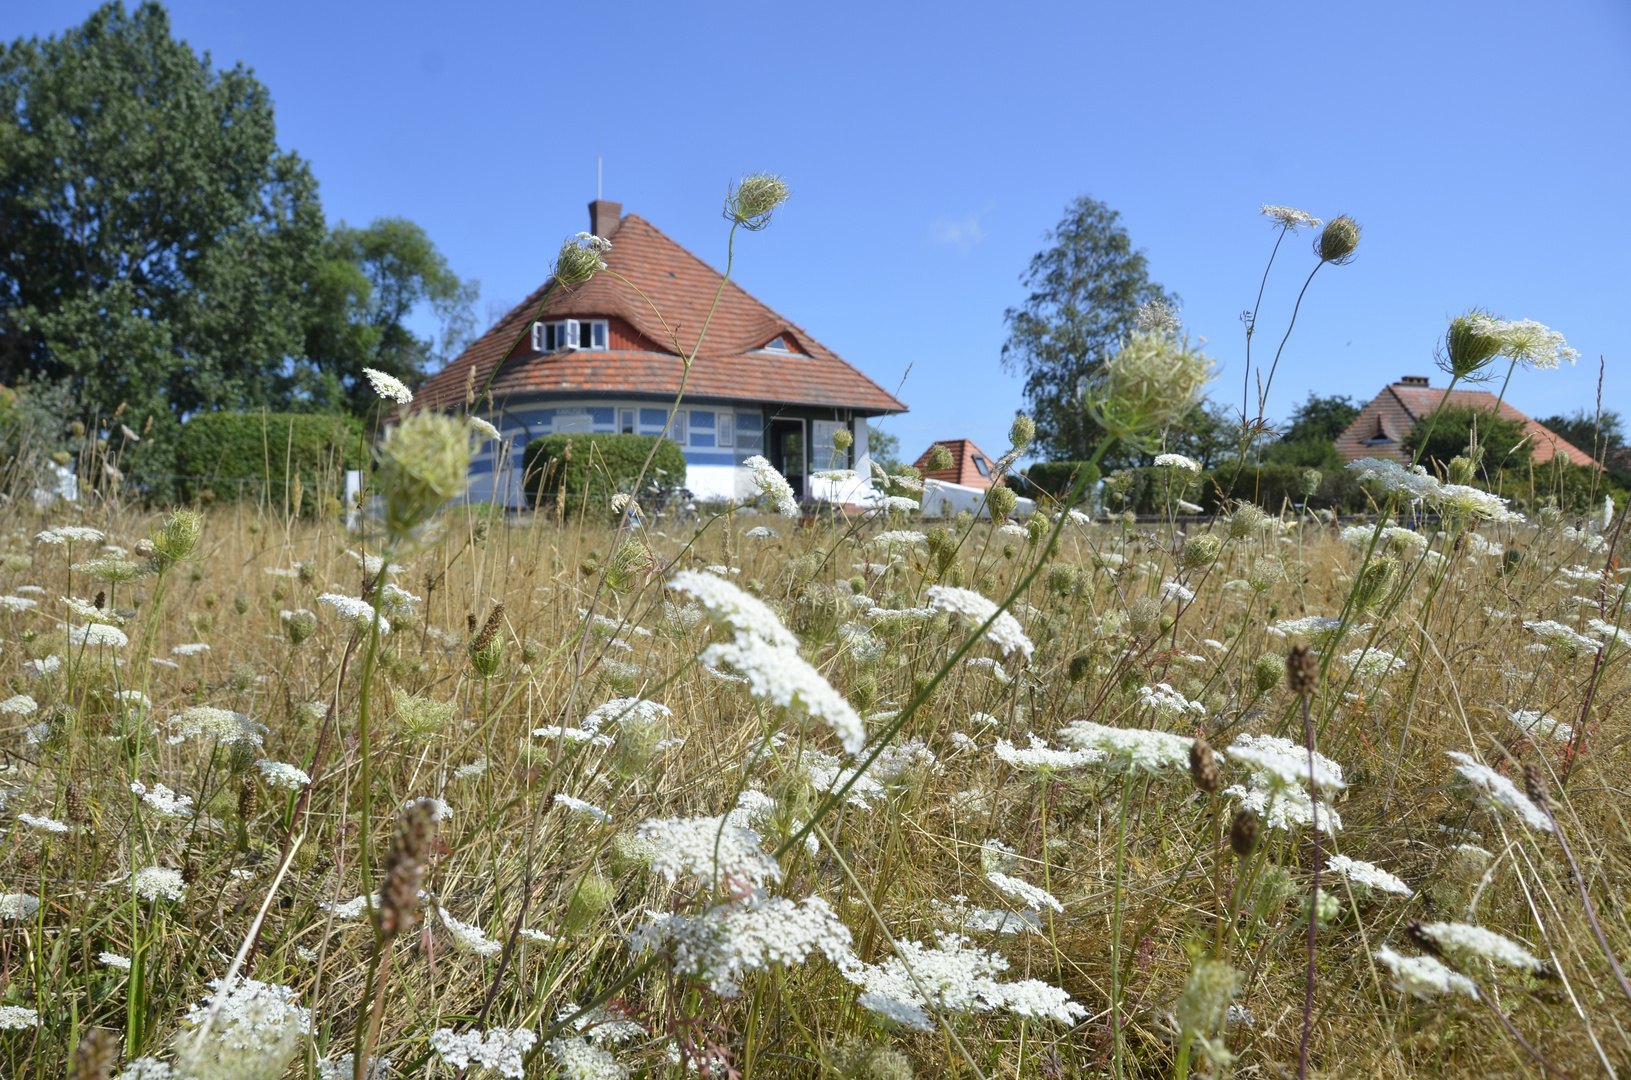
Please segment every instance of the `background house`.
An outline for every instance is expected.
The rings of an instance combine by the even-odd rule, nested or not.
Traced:
[[[969,439],[940,440],[931,445],[913,464],[926,478],[978,489],[988,489],[992,483],[992,459],[981,450]],[[952,455],[953,465],[950,469],[927,471],[928,462],[936,446],[944,446]]]
[[[1452,390],[1446,402],[1444,388],[1432,388],[1427,376],[1404,376],[1377,395],[1336,439],[1336,449],[1346,461],[1366,457],[1388,458],[1408,462],[1409,456],[1403,447],[1405,438],[1418,422],[1440,406],[1471,407],[1487,411],[1496,410],[1497,395],[1485,390]],[[1542,465],[1560,453],[1575,465],[1591,465],[1591,457],[1543,425],[1531,419],[1504,400],[1499,404],[1499,417],[1521,422],[1533,446],[1532,462]]]
[[[488,444],[472,465],[470,498],[522,505],[520,466],[526,442],[554,432],[666,434],[682,445],[688,466],[684,484],[699,498],[745,498],[751,495],[743,460],[762,453],[790,480],[800,497],[811,498],[810,473],[820,469],[869,467],[866,418],[905,411],[906,406],[795,324],[730,282],[708,318],[722,275],[638,215],[621,216],[621,204],[597,199],[590,206],[590,232],[613,241],[604,272],[574,290],[557,289],[539,313],[548,281],[416,392],[416,405],[441,409],[464,407],[468,384],[480,389],[492,376],[491,395],[472,410],[497,426],[503,437]],[[683,374],[682,351],[689,355],[705,322],[709,327],[686,384],[684,406],[664,428]],[[849,428],[855,441],[847,453],[833,450],[832,435]]]

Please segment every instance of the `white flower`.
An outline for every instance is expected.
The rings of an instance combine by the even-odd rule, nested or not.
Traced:
[[[864,988],[858,1003],[899,1023],[922,1030],[933,1030],[927,1010],[930,1005],[944,1012],[971,1013],[1006,1008],[1026,1016],[1051,1018],[1070,1025],[1088,1012],[1062,991],[1034,980],[1004,984],[995,977],[1009,966],[1005,957],[969,946],[967,938],[953,932],[939,935],[937,948],[930,949],[915,941],[897,940],[897,954],[878,965],[856,963],[841,970],[846,978]]]
[[[1139,687],[1138,694],[1140,705],[1154,709],[1160,713],[1178,716],[1189,714],[1206,716],[1206,706],[1198,701],[1190,701],[1167,682]],[[1184,751],[1187,755],[1187,744]]]
[[[738,641],[748,638],[757,638],[773,645],[796,648],[798,639],[785,628],[773,610],[762,601],[718,576],[695,571],[680,571],[670,581],[670,588],[694,597],[706,608],[712,620],[732,630]]]
[[[487,772],[489,765],[488,759],[483,756],[470,763],[454,769],[453,776],[455,780],[471,779],[479,777]]]
[[[151,699],[140,690],[131,689],[118,691],[113,695],[115,700],[128,708],[139,710],[146,710],[152,707]]]
[[[1538,370],[1557,369],[1565,359],[1573,366],[1580,354],[1568,345],[1561,333],[1535,321],[1526,319],[1498,322],[1496,335],[1503,341],[1501,355]]]
[[[1260,214],[1272,218],[1287,230],[1293,232],[1302,227],[1317,228],[1322,224],[1321,220],[1300,210],[1286,206],[1263,204],[1260,209]]]
[[[400,380],[379,370],[365,367],[363,371],[374,391],[382,399],[391,400],[401,404],[411,403],[414,395]]]
[[[38,703],[31,696],[24,694],[17,694],[0,702],[0,714],[30,716],[38,710]]]
[[[149,791],[145,790],[139,793],[143,801],[159,813],[166,816],[191,816],[193,801],[190,796],[179,795],[163,784],[157,784]],[[132,785],[133,793],[136,785]]]
[[[1186,501],[1178,498],[1175,503],[1178,510],[1187,514],[1201,514],[1205,512],[1205,508],[1203,506]]]
[[[750,694],[772,704],[816,717],[827,722],[848,753],[857,754],[866,744],[865,726],[860,716],[840,693],[792,647],[775,645],[760,639],[751,639],[745,643],[717,643],[709,646],[698,659],[710,669],[724,664],[746,677]]]
[[[767,526],[757,526],[748,530],[744,533],[744,537],[750,539],[761,540],[776,537],[779,535],[776,530]]]
[[[999,891],[1022,901],[1028,908],[1040,911],[1044,906],[1050,907],[1057,912],[1063,912],[1063,905],[1047,891],[1022,880],[996,871],[986,873],[987,880]]]
[[[1631,644],[1631,631],[1619,628],[1613,624],[1599,618],[1593,618],[1588,621],[1588,627],[1594,632],[1603,636],[1606,642],[1617,642],[1621,644]]]
[[[1464,485],[1447,484],[1441,486],[1435,498],[1436,504],[1445,516],[1478,520],[1505,521],[1515,517],[1508,508],[1508,500],[1497,495]]]
[[[1478,926],[1455,922],[1437,922],[1420,926],[1421,932],[1432,940],[1444,951],[1463,962],[1478,958],[1534,973],[1546,971],[1546,965],[1522,946],[1500,934]]]
[[[38,601],[29,598],[9,595],[0,595],[0,610],[10,613],[17,613],[34,609],[38,607]]]
[[[25,662],[25,666],[33,677],[39,677],[53,675],[60,671],[63,663],[63,657],[56,655],[51,655],[44,658]]]
[[[1356,674],[1365,678],[1380,677],[1402,669],[1408,664],[1404,658],[1382,649],[1370,648],[1353,650],[1338,658],[1344,664],[1354,669]]]
[[[1393,985],[1399,991],[1424,999],[1450,993],[1457,993],[1476,997],[1476,988],[1472,981],[1450,969],[1435,957],[1429,956],[1406,957],[1386,947],[1371,954],[1393,974]]]
[[[588,802],[563,793],[557,793],[554,797],[554,802],[564,806],[571,812],[581,815],[591,817],[601,822],[606,822],[610,820],[610,815],[602,809]]]
[[[1270,628],[1270,632],[1283,637],[1307,637],[1323,647],[1327,647],[1333,644],[1338,631],[1342,628],[1342,620],[1334,618],[1313,616],[1307,616],[1292,620],[1285,620]]]
[[[17,1030],[39,1027],[39,1018],[37,1010],[20,1006],[6,1005],[0,1007],[0,1029]]]
[[[629,1073],[628,1067],[618,1062],[611,1052],[593,1045],[586,1037],[554,1039],[549,1044],[549,1051],[558,1064],[560,1080],[625,1080]]]
[[[368,907],[370,898],[366,896],[360,895],[351,900],[335,904],[321,901],[317,904],[321,909],[330,911],[336,919],[343,921],[352,921],[362,918]],[[374,908],[379,906],[379,897],[376,893],[372,898]]]
[[[1375,481],[1385,493],[1407,495],[1413,500],[1436,496],[1442,486],[1436,479],[1428,475],[1422,466],[1407,468],[1395,460],[1366,457],[1350,462],[1346,467],[1357,472],[1359,481]]]
[[[367,630],[374,624],[376,613],[372,604],[360,599],[333,593],[326,593],[318,596],[318,602],[333,607],[341,618],[356,624],[358,629]],[[381,636],[390,633],[390,623],[382,616],[378,618]]]
[[[959,615],[971,623],[983,624],[995,615],[995,619],[985,633],[986,639],[1001,648],[1006,656],[1018,651],[1027,662],[1032,654],[1034,646],[1010,611],[998,612],[998,604],[973,590],[938,585],[929,587],[928,596],[931,608]]]
[[[1344,876],[1355,883],[1372,888],[1405,896],[1413,896],[1413,891],[1398,877],[1367,862],[1354,860],[1344,855],[1330,857],[1327,863],[1327,868]]]
[[[1252,735],[1242,733],[1227,750],[1228,759],[1253,769],[1253,781],[1264,787],[1289,787],[1306,789],[1310,780],[1309,750],[1284,738],[1267,735]],[[1315,786],[1328,792],[1345,788],[1341,766],[1317,751],[1312,754],[1312,778]]]
[[[148,900],[166,899],[179,902],[185,898],[186,885],[179,870],[165,867],[151,866],[137,870],[131,878],[132,887],[137,894]]]
[[[176,743],[191,737],[207,737],[228,743],[242,743],[254,746],[262,745],[266,728],[252,720],[245,714],[208,706],[194,706],[181,713],[169,717],[168,722],[171,728],[170,743]]]
[[[1171,468],[1198,475],[1201,470],[1200,463],[1186,456],[1174,453],[1164,453],[1155,457],[1153,464],[1157,467]]]
[[[271,787],[283,787],[293,790],[303,789],[311,783],[311,778],[305,771],[291,764],[262,759],[255,762],[265,782]]]
[[[430,1036],[430,1044],[448,1065],[455,1069],[465,1069],[473,1062],[499,1072],[502,1077],[518,1080],[525,1075],[524,1057],[538,1039],[531,1029],[490,1028],[485,1034],[475,1031],[458,1034],[450,1028],[441,1028]]]
[[[1173,767],[1187,768],[1193,739],[1154,730],[1113,728],[1088,721],[1075,721],[1060,732],[1059,739],[1074,746],[1101,751],[1109,761],[1136,770],[1154,772]]]
[[[1162,602],[1176,602],[1180,604],[1187,604],[1195,599],[1195,593],[1183,585],[1175,581],[1168,581],[1163,583],[1160,590]]]
[[[1103,760],[1105,756],[1102,751],[1091,749],[1064,751],[1050,749],[1043,740],[1031,734],[1029,749],[1019,749],[1006,739],[999,739],[994,750],[997,757],[1005,763],[1016,769],[1039,771],[1063,771]]]
[[[1556,719],[1537,710],[1508,710],[1508,716],[1517,727],[1531,737],[1545,737],[1560,743],[1569,743],[1573,738],[1574,730],[1570,724]]]
[[[70,629],[68,637],[71,643],[78,645],[108,646],[116,649],[125,647],[129,642],[128,637],[116,627],[101,623],[91,623],[84,626]]]
[[[651,842],[657,846],[650,868],[670,881],[688,878],[700,883],[722,883],[734,880],[745,881],[756,887],[781,879],[781,870],[775,858],[760,850],[760,834],[751,829],[732,825],[722,817],[649,819],[636,829],[637,838]]]
[[[927,542],[927,535],[920,532],[908,530],[893,530],[879,533],[870,539],[867,543],[887,547],[900,547],[920,545]]]
[[[38,898],[26,893],[7,893],[0,896],[0,919],[11,921],[30,919],[39,910],[40,902]]]
[[[210,650],[210,645],[203,643],[188,643],[175,646],[171,650],[172,655],[187,657],[194,657]]]
[[[665,944],[677,972],[706,981],[715,992],[728,998],[738,995],[744,974],[773,966],[804,963],[817,950],[839,965],[851,962],[851,934],[823,899],[812,895],[796,903],[786,898],[772,898],[760,891],[740,903],[717,905],[696,916],[664,915],[637,929],[630,939],[630,948],[636,951]]]
[[[1296,827],[1315,824],[1315,812],[1306,789],[1295,787],[1276,788],[1257,784],[1255,778],[1248,786],[1232,785],[1224,790],[1222,794],[1237,801],[1239,808],[1249,810],[1258,816],[1266,828],[1288,831]],[[1322,799],[1318,803],[1317,830],[1331,836],[1342,829],[1340,815]]]
[[[1514,813],[1532,828],[1550,832],[1552,827],[1548,816],[1507,778],[1465,753],[1452,751],[1446,754],[1456,763],[1455,772],[1472,787],[1480,801]]]
[[[1388,526],[1382,530],[1382,538],[1395,541],[1401,548],[1408,547],[1418,550],[1424,550],[1428,545],[1428,539],[1420,533],[1414,530],[1396,526]],[[1362,527],[1356,527],[1366,536],[1360,542],[1367,542],[1371,531]],[[1344,535],[1349,530],[1344,529]]]
[[[796,518],[800,516],[800,510],[792,488],[786,479],[763,456],[755,455],[743,461],[743,466],[752,472],[752,480],[760,496],[768,496],[783,516]]]
[[[213,1014],[210,1036],[201,1044],[196,1038],[181,1037],[176,1042],[177,1052],[176,1071],[179,1076],[238,1077],[280,1077],[311,1025],[311,1012],[295,1004],[300,992],[292,987],[239,978],[226,987],[221,980],[211,980],[213,995],[192,1006],[186,1018],[189,1025],[197,1029]]]
[[[502,949],[502,943],[489,939],[479,927],[461,922],[452,916],[446,909],[439,906],[438,910],[441,920],[451,936],[456,948],[461,951],[472,952],[481,956],[490,956]]]
[[[99,954],[99,962],[106,966],[121,970],[130,971],[132,964],[131,959],[115,953],[104,951]]]
[[[500,438],[500,431],[492,424],[486,420],[479,417],[471,416],[468,421],[472,430],[479,436],[481,441],[493,440]]]
[[[81,542],[100,543],[105,540],[105,533],[93,528],[77,526],[59,526],[36,535],[36,540],[49,544],[59,544]]]
[[[1569,627],[1553,620],[1525,621],[1523,626],[1532,632],[1544,643],[1572,657],[1584,653],[1597,651],[1601,645],[1597,640],[1578,633]]]
[[[20,813],[17,818],[22,823],[48,832],[59,833],[65,833],[69,831],[69,827],[66,823],[47,817],[40,817],[25,813]]]
[[[592,742],[596,745],[609,747],[614,743],[610,735],[603,735],[587,729],[572,727],[562,727],[555,724],[533,729],[532,733],[535,737],[546,738],[563,738],[570,743]]]
[[[672,716],[672,711],[666,706],[651,700],[634,697],[626,697],[611,700],[593,710],[584,719],[582,726],[597,733],[606,723],[620,721],[631,722],[637,724],[664,720]]]

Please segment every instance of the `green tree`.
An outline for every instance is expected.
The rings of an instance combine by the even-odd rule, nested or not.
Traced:
[[[1263,458],[1266,463],[1317,468],[1328,471],[1342,467],[1343,462],[1335,447],[1335,439],[1359,416],[1360,408],[1348,395],[1319,396],[1311,392],[1307,400],[1292,411],[1288,425],[1277,440],[1265,447]]]
[[[898,435],[873,426],[869,422],[867,431],[868,453],[871,459],[887,471],[893,472],[900,466],[900,440]]]
[[[1080,404],[1081,391],[1122,339],[1134,330],[1138,306],[1158,299],[1176,305],[1177,298],[1149,279],[1147,258],[1134,249],[1116,211],[1084,194],[1072,201],[1056,228],[1045,235],[1052,246],[1034,256],[1020,282],[1031,292],[1024,305],[1007,309],[1004,319],[1009,335],[1001,354],[1005,370],[1022,372],[1030,415],[1037,423],[1036,453],[1056,459],[1086,459],[1102,435]]]
[[[220,71],[173,36],[163,7],[147,2],[130,14],[114,1],[59,38],[20,40],[0,48],[0,378],[9,383],[67,379],[85,416],[110,416],[123,402],[138,426],[152,415],[158,437],[135,469],[156,478],[169,468],[163,448],[179,417],[200,409],[257,407],[272,403],[272,373],[301,351],[306,286],[320,260],[326,229],[308,163],[276,146],[272,104],[266,89],[243,65]]]
[[[1618,411],[1604,410],[1600,416],[1578,409],[1574,414],[1548,417],[1537,421],[1588,455],[1594,455],[1598,461],[1606,461],[1626,446],[1622,417]]]
[[[294,365],[283,392],[292,399],[309,401],[315,407],[366,413],[379,403],[363,375],[364,366],[384,371],[413,386],[429,371],[455,357],[472,337],[479,282],[460,280],[422,227],[402,218],[380,218],[362,230],[341,223],[328,237],[321,262],[312,278],[303,357]],[[420,307],[428,307],[441,323],[436,339],[416,335],[407,323]]]
[[[1464,456],[1475,434],[1482,451],[1480,472],[1492,476],[1499,471],[1522,468],[1531,460],[1533,441],[1527,439],[1524,422],[1497,416],[1494,412],[1471,406],[1453,406],[1447,405],[1422,418],[1405,437],[1404,447],[1408,456],[1414,457],[1419,449],[1421,463],[1442,468],[1457,456]]]

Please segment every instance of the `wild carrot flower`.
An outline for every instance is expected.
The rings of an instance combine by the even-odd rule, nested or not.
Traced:
[[[648,819],[637,828],[636,837],[656,844],[658,849],[651,862],[652,871],[672,881],[687,877],[699,884],[722,884],[734,880],[746,881],[756,887],[781,879],[781,868],[774,858],[761,850],[759,834],[752,829],[731,825],[719,817]]]
[[[471,416],[467,418],[471,428],[481,441],[495,440],[500,438],[500,432],[495,426],[486,420],[479,417]]]
[[[509,1029],[490,1028],[485,1034],[475,1031],[456,1033],[450,1028],[440,1028],[430,1036],[430,1044],[448,1066],[462,1070],[474,1063],[496,1071],[503,1077],[518,1080],[525,1075],[525,1055],[537,1041],[536,1033],[526,1028]]]
[[[1515,814],[1533,829],[1550,832],[1552,827],[1550,819],[1522,792],[1509,779],[1465,753],[1452,751],[1445,754],[1457,763],[1454,771],[1472,790],[1480,801]]]
[[[483,957],[494,955],[502,949],[502,942],[489,939],[479,926],[464,923],[455,918],[443,907],[438,907],[438,913],[455,946],[459,951],[470,952]]]
[[[958,1013],[973,1013],[1005,1008],[1027,1017],[1053,1019],[1070,1025],[1088,1012],[1061,990],[1034,979],[1002,984],[996,977],[1009,966],[1005,957],[970,946],[966,937],[951,932],[938,935],[938,947],[931,949],[915,941],[897,940],[897,954],[876,965],[857,963],[843,970],[844,976],[864,989],[858,1004],[906,1026],[924,1030],[934,1030],[927,1009]]]
[[[557,793],[554,797],[554,802],[565,807],[573,813],[592,818],[601,822],[610,821],[610,816],[607,812],[587,801],[562,793]]]
[[[70,828],[68,824],[48,817],[37,816],[21,812],[18,816],[19,822],[44,831],[54,833],[67,833]]]
[[[132,877],[132,887],[137,894],[148,900],[166,899],[178,902],[185,899],[186,887],[180,871],[167,867],[151,866],[137,870]]]
[[[1099,751],[1107,763],[1135,771],[1157,772],[1168,768],[1188,768],[1192,739],[1155,730],[1114,728],[1087,721],[1076,721],[1066,727],[1059,735],[1060,740],[1077,747]],[[1185,701],[1185,711],[1192,704]]]
[[[332,607],[342,620],[353,623],[356,628],[365,632],[369,631],[375,622],[375,609],[372,604],[360,599],[333,593],[324,593],[317,598],[319,603]],[[382,616],[378,619],[381,636],[390,633],[390,622]]]
[[[1200,463],[1184,455],[1173,453],[1164,453],[1154,457],[1154,466],[1164,468],[1171,468],[1175,470],[1189,473],[1197,476],[1201,470]]]
[[[787,517],[795,518],[800,516],[800,510],[791,485],[765,458],[758,454],[746,459],[742,465],[752,473],[752,480],[760,496],[768,497],[779,513]]]
[[[1546,965],[1521,945],[1500,934],[1482,927],[1458,922],[1436,922],[1419,926],[1419,932],[1434,943],[1438,948],[1463,963],[1480,959],[1535,973],[1546,971]]]
[[[171,650],[171,654],[184,657],[195,657],[211,650],[207,643],[187,643],[174,646]]]
[[[1558,743],[1568,743],[1572,741],[1574,733],[1572,725],[1536,710],[1507,710],[1508,715],[1514,725],[1529,736],[1546,738]]]
[[[743,902],[717,905],[696,916],[672,915],[659,917],[634,931],[629,946],[636,951],[665,944],[677,973],[705,981],[720,996],[736,997],[746,974],[777,964],[800,964],[818,951],[839,965],[851,962],[851,934],[823,899],[813,895],[798,902],[757,892]]]
[[[382,371],[365,367],[363,371],[373,390],[381,399],[393,401],[399,404],[410,404],[413,399],[413,394],[400,380]]]
[[[1379,459],[1366,457],[1349,462],[1346,468],[1355,471],[1359,481],[1372,481],[1386,494],[1402,494],[1414,500],[1435,496],[1442,486],[1436,479],[1428,475],[1423,466],[1407,467],[1392,459]]]
[[[0,1029],[19,1030],[39,1027],[39,1018],[37,1010],[20,1006],[6,1005],[0,1007]]]
[[[1476,997],[1476,987],[1471,980],[1455,972],[1433,956],[1403,956],[1386,946],[1371,954],[1392,973],[1394,987],[1401,992],[1423,999],[1455,993]]]
[[[1575,631],[1571,628],[1553,620],[1524,621],[1524,627],[1534,633],[1541,642],[1550,648],[1554,648],[1570,658],[1586,653],[1596,652],[1601,645],[1598,641]]]
[[[117,969],[127,971],[131,969],[131,960],[127,957],[103,950],[99,955],[98,959],[103,965]]]
[[[1046,742],[1032,734],[1029,749],[1017,748],[1006,738],[997,740],[994,752],[999,759],[1014,768],[1026,771],[1052,772],[1072,769],[1103,760],[1105,756],[1102,751],[1094,749],[1063,751],[1049,748]]]
[[[1398,877],[1367,862],[1359,861],[1344,855],[1336,855],[1327,860],[1326,868],[1342,875],[1358,885],[1409,897],[1414,892]]]
[[[0,702],[0,714],[28,716],[38,711],[38,704],[31,696],[24,694],[17,694]]]
[[[310,1027],[311,1012],[295,1004],[300,993],[291,987],[240,978],[227,987],[222,980],[211,980],[212,995],[202,1003],[193,1005],[187,1017],[190,1026],[198,1029],[213,1012],[209,1034],[202,1041],[185,1033],[177,1040],[176,1067],[181,1075],[220,1077],[229,1080],[273,1080],[282,1074]]]
[[[311,778],[305,771],[291,764],[264,759],[256,761],[256,767],[261,772],[263,780],[271,787],[282,787],[292,790],[301,790],[311,783]]]
[[[1018,651],[1024,659],[1029,660],[1034,646],[1010,611],[998,612],[998,604],[974,591],[956,587],[935,585],[928,588],[929,605],[937,610],[951,612],[974,624],[982,624],[995,615],[996,619],[985,632],[986,639],[996,645],[1008,656]]]
[[[136,795],[152,809],[165,816],[191,816],[193,801],[190,796],[180,795],[163,784],[156,784],[150,791],[138,782],[131,785],[132,793]]]
[[[40,902],[38,898],[25,893],[7,893],[0,896],[0,920],[13,921],[29,919],[39,910]]]
[[[1258,212],[1262,215],[1268,216],[1285,229],[1294,232],[1303,227],[1320,228],[1322,220],[1303,211],[1287,206],[1263,204]]]
[[[101,623],[91,623],[84,626],[71,628],[68,635],[70,642],[77,645],[98,646],[105,646],[117,649],[126,647],[130,641],[124,632],[113,626]]]
[[[171,731],[168,741],[174,744],[193,737],[211,738],[223,743],[241,743],[253,746],[262,745],[266,728],[242,713],[209,706],[194,706],[181,713],[170,716],[168,720]]]
[[[1017,878],[995,871],[987,873],[986,878],[997,891],[1021,901],[1026,907],[1039,911],[1046,906],[1057,912],[1063,912],[1063,905],[1048,891]]]

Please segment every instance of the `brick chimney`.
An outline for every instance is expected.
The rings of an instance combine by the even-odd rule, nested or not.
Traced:
[[[1399,381],[1399,385],[1414,387],[1429,387],[1429,377],[1423,376],[1406,375],[1401,377]]]
[[[589,203],[590,226],[589,230],[593,235],[608,239],[619,229],[621,218],[621,203],[598,199]]]

